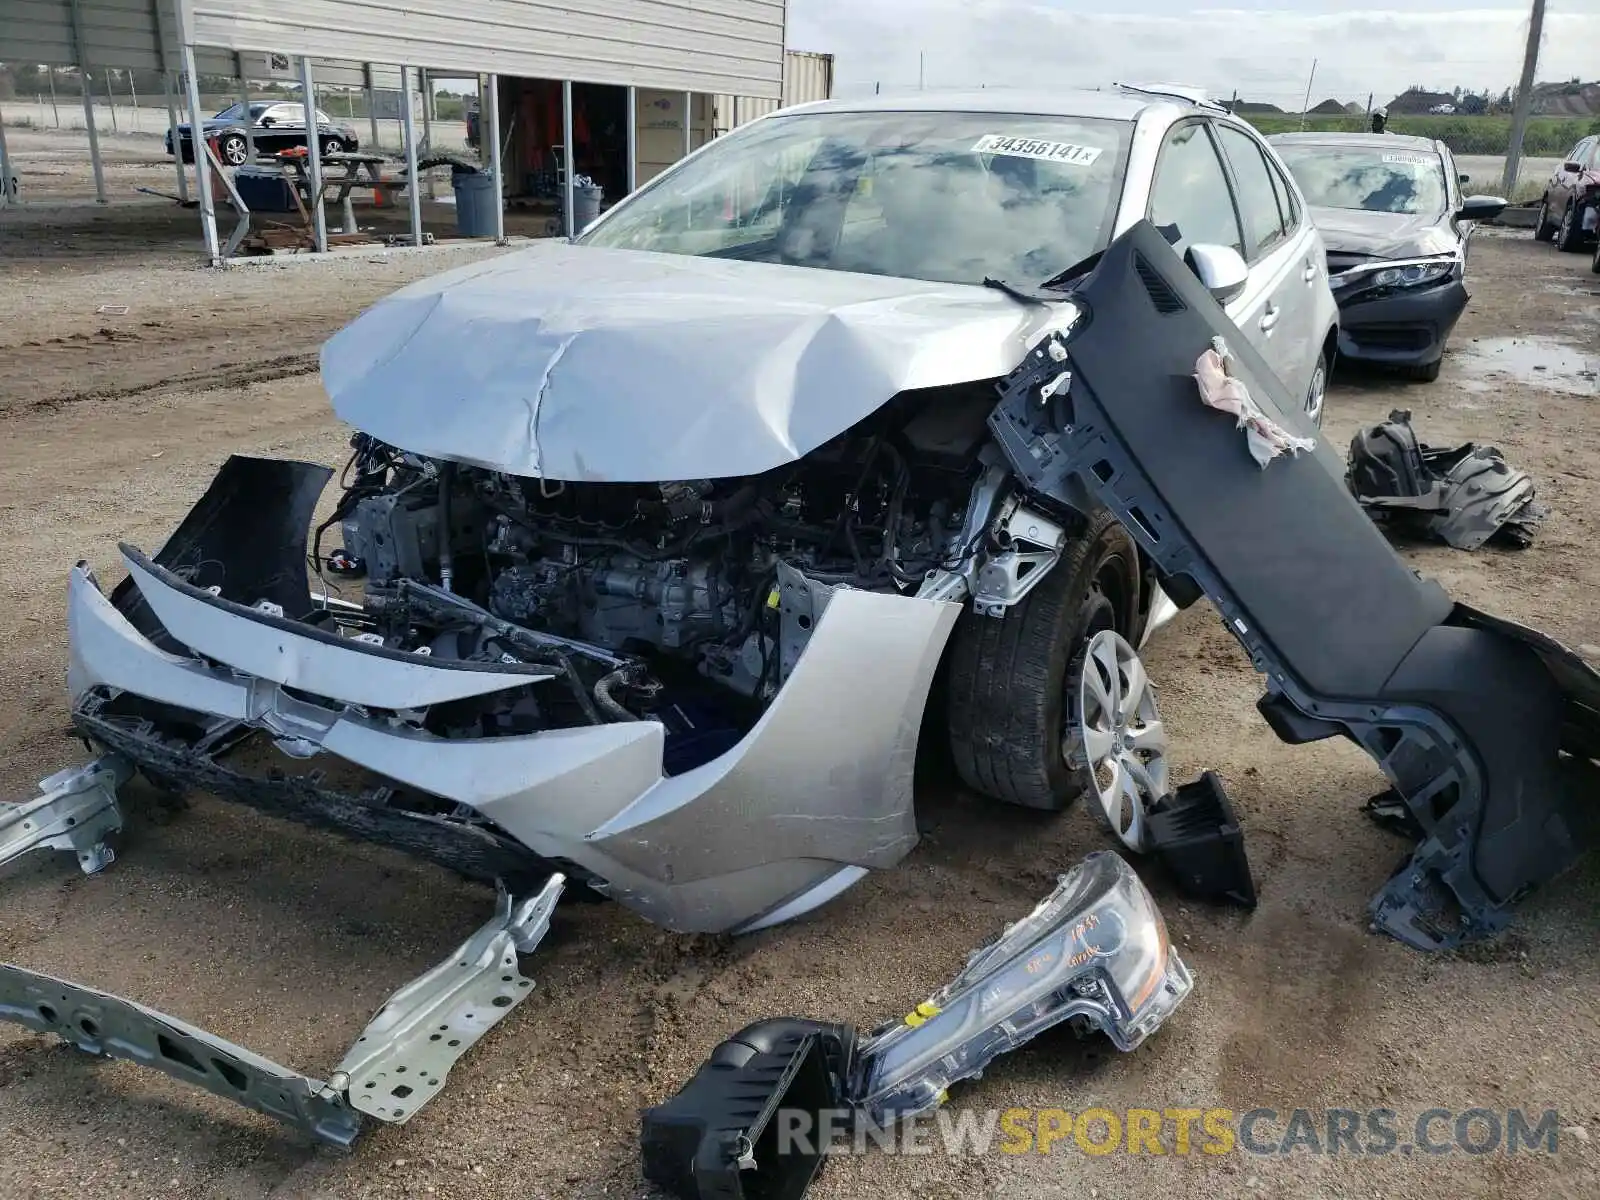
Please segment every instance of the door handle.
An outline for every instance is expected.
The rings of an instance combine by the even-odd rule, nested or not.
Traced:
[[[1303,280],[1309,283],[1314,282],[1318,275],[1318,269],[1314,260],[1308,259],[1305,266],[1302,276]]]
[[[1269,303],[1260,320],[1259,326],[1261,330],[1270,332],[1276,325],[1281,315],[1281,308],[1273,306]]]

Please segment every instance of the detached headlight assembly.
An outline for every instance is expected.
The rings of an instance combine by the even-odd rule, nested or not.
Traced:
[[[1082,1032],[1101,1031],[1123,1052],[1137,1048],[1185,998],[1192,987],[1190,973],[1169,943],[1164,921],[1145,886],[1119,855],[1099,851],[1062,877],[1056,891],[974,956],[956,977],[900,1022],[886,1026],[860,1044],[851,1097],[869,1122],[882,1128],[939,1104],[950,1083],[976,1076],[994,1059],[1062,1021],[1072,1021]]]

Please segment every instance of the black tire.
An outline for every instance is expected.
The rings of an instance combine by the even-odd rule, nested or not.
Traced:
[[[1600,242],[1597,242],[1596,250],[1591,263],[1591,269],[1594,274],[1600,275]]]
[[[322,155],[333,154],[342,152],[345,148],[343,141],[337,137],[328,137],[321,140],[320,148]]]
[[[219,145],[219,156],[224,164],[235,167],[245,165],[248,161],[248,143],[246,138],[239,134],[230,134],[223,138]]]
[[[1536,217],[1533,232],[1535,240],[1543,242],[1549,242],[1554,240],[1556,233],[1556,226],[1548,221],[1548,198],[1541,199],[1541,204]]]
[[[1429,364],[1407,368],[1406,375],[1413,380],[1423,382],[1433,382],[1439,378],[1442,367],[1442,358]]]
[[[1581,218],[1576,201],[1571,201],[1565,209],[1555,238],[1557,251],[1566,252],[1574,252],[1580,249],[1583,236]]]
[[[970,788],[999,801],[1046,811],[1063,811],[1088,788],[1087,771],[1070,767],[1063,752],[1069,669],[1086,636],[1110,626],[1137,645],[1140,620],[1140,563],[1134,542],[1108,512],[1100,511],[1089,523],[1088,529],[1070,541],[1057,564],[1022,601],[999,619],[965,611],[957,625],[950,653],[947,715],[952,754],[958,775]]]

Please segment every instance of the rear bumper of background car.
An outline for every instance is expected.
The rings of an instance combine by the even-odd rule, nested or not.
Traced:
[[[70,687],[78,726],[91,740],[165,778],[178,770],[200,787],[268,788],[114,713],[125,694],[190,714],[196,727],[227,725],[263,731],[293,760],[331,755],[402,788],[463,806],[541,860],[576,864],[592,887],[671,929],[696,932],[742,931],[792,918],[829,899],[873,869],[895,865],[916,843],[911,777],[925,697],[960,605],[842,588],[832,595],[794,672],[757,724],[728,752],[680,775],[663,774],[664,726],[643,721],[549,729],[529,734],[464,738],[439,737],[398,714],[510,688],[563,686],[541,667],[453,663],[367,645],[200,591],[126,546],[122,553],[137,595],[182,654],[155,645],[100,590],[85,567],[74,569],[69,588]]]
[[[1454,280],[1435,287],[1370,299],[1356,297],[1340,304],[1338,352],[1341,358],[1392,366],[1426,366],[1440,360],[1447,340],[1470,298],[1461,280]]]

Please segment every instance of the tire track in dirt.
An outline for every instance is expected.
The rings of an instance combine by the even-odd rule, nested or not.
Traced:
[[[15,417],[26,412],[55,411],[65,406],[92,401],[103,402],[137,396],[160,390],[176,392],[199,392],[241,389],[253,383],[269,382],[315,373],[319,370],[319,355],[315,352],[284,355],[248,363],[231,362],[218,364],[188,373],[173,374],[127,386],[98,388],[36,399],[7,407],[0,407],[0,419]]]

